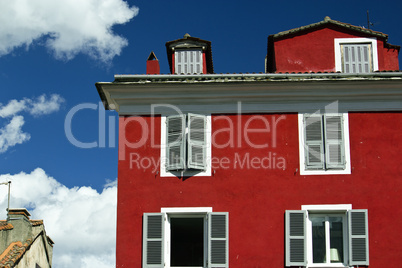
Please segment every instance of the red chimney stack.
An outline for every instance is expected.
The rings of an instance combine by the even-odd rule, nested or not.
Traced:
[[[159,62],[155,55],[153,51],[152,51],[149,56],[147,60],[146,74],[160,74],[160,67]]]

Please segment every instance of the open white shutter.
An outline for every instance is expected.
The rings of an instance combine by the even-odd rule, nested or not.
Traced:
[[[205,170],[206,168],[206,123],[207,117],[204,115],[188,114],[188,134],[187,138],[188,140],[188,144],[187,148],[188,152],[187,154],[188,160],[187,167],[192,169]]]
[[[164,267],[163,253],[164,251],[163,247],[164,243],[164,213],[144,213],[143,218],[143,263],[142,268],[160,268]]]
[[[229,267],[228,262],[228,239],[229,241],[228,232],[228,212],[212,212],[208,214],[208,268],[223,267]]]
[[[325,159],[327,169],[345,169],[345,157],[343,127],[343,115],[324,115],[325,142],[325,151],[326,161]]]
[[[285,228],[286,265],[287,267],[292,266],[305,266],[307,262],[306,257],[306,223],[305,225],[306,217],[306,211],[302,210],[287,210],[285,213]]]
[[[322,115],[316,114],[305,114],[303,117],[304,131],[304,135],[305,159],[305,163],[306,169],[324,169],[324,153],[323,128]]]
[[[362,265],[369,266],[369,253],[368,230],[368,212],[365,208],[361,210],[352,210],[348,211],[348,219],[349,227],[348,225],[349,237],[349,266]]]
[[[185,169],[185,164],[186,166],[185,160],[186,156],[185,155],[186,151],[185,150],[185,127],[186,129],[185,120],[185,115],[173,115],[175,116],[170,116],[166,118],[166,134],[167,132],[166,139],[166,170],[170,171],[173,170],[181,170]]]

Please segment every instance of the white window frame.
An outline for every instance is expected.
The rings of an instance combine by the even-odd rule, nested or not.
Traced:
[[[311,268],[337,268],[357,266],[369,266],[369,240],[368,213],[368,209],[352,209],[352,204],[338,204],[334,205],[302,205],[300,210],[285,210],[285,263],[286,267],[297,266]],[[343,234],[344,242],[344,256],[343,263],[313,263],[312,230],[312,223],[309,214],[320,214],[328,216],[338,214],[345,214],[344,225],[347,221],[347,227],[342,229],[347,231]],[[326,223],[326,233],[331,227]],[[326,250],[328,250],[330,244],[326,244]]]
[[[161,208],[161,213],[166,213],[166,218],[164,222],[164,236],[165,246],[164,244],[165,251],[163,256],[164,258],[166,268],[175,267],[170,265],[171,261],[170,251],[171,247],[170,248],[171,242],[171,226],[170,219],[173,217],[184,217],[188,218],[192,217],[197,218],[203,218],[204,224],[204,259],[203,261],[204,265],[199,267],[188,267],[191,268],[200,268],[207,267],[207,253],[208,249],[207,248],[208,232],[207,217],[206,219],[207,213],[212,212],[212,207],[187,207],[183,208]],[[179,268],[187,268],[181,266]]]
[[[345,174],[351,174],[350,151],[349,136],[349,132],[348,113],[337,113],[338,115],[341,114],[343,118],[343,139],[344,143],[345,163],[345,169],[330,169],[326,170],[324,169],[320,169],[314,170],[306,169],[305,149],[304,126],[304,122],[303,118],[305,113],[299,113],[298,116],[299,145],[299,157],[300,175],[322,175]],[[331,113],[326,113],[327,115],[331,115]]]
[[[338,204],[336,205],[302,205],[300,210],[304,210],[307,212],[306,225],[307,260],[307,264],[306,268],[313,267],[315,268],[320,267],[330,268],[349,267],[346,263],[349,258],[348,253],[348,227],[346,213],[353,208],[351,204]],[[333,214],[338,216],[342,214],[343,220],[343,231],[344,263],[313,263],[312,240],[312,223],[310,219],[309,214],[320,214],[324,215]]]
[[[342,72],[342,56],[341,45],[346,44],[353,44],[366,43],[371,44],[372,52],[372,61],[373,67],[372,65],[373,72],[377,71],[379,70],[378,63],[378,54],[377,43],[377,39],[373,37],[374,38],[335,38],[334,40],[335,62],[335,71],[338,72]]]
[[[211,135],[211,114],[205,115],[207,119],[206,124],[206,169],[203,171],[192,170],[178,171],[167,171],[166,168],[167,159],[166,156],[166,120],[167,116],[162,114],[161,119],[161,139],[160,162],[160,177],[180,177],[187,176],[185,177],[192,176],[211,176]],[[187,128],[186,131],[187,134]]]

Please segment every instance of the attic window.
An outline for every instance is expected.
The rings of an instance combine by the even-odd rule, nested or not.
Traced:
[[[377,38],[335,38],[334,42],[335,54],[335,67],[337,72],[348,73],[368,73],[378,71],[378,63],[377,42]]]
[[[193,49],[179,49],[175,50],[175,73],[178,74],[202,74],[203,72],[202,50],[201,48],[197,49]]]

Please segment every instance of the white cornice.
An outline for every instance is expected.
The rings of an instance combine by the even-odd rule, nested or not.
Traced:
[[[194,75],[120,76],[115,76],[115,82],[101,82],[96,84],[99,93],[107,109],[112,109],[118,111],[120,115],[143,114],[151,114],[153,105],[160,105],[154,112],[167,114],[173,110],[163,105],[165,104],[173,105],[185,112],[212,113],[237,113],[240,104],[242,113],[303,112],[312,112],[322,108],[331,102],[338,101],[340,111],[402,111],[402,73],[378,73],[367,75],[348,75],[334,73],[336,74],[288,74],[274,75],[270,74],[228,75]]]

